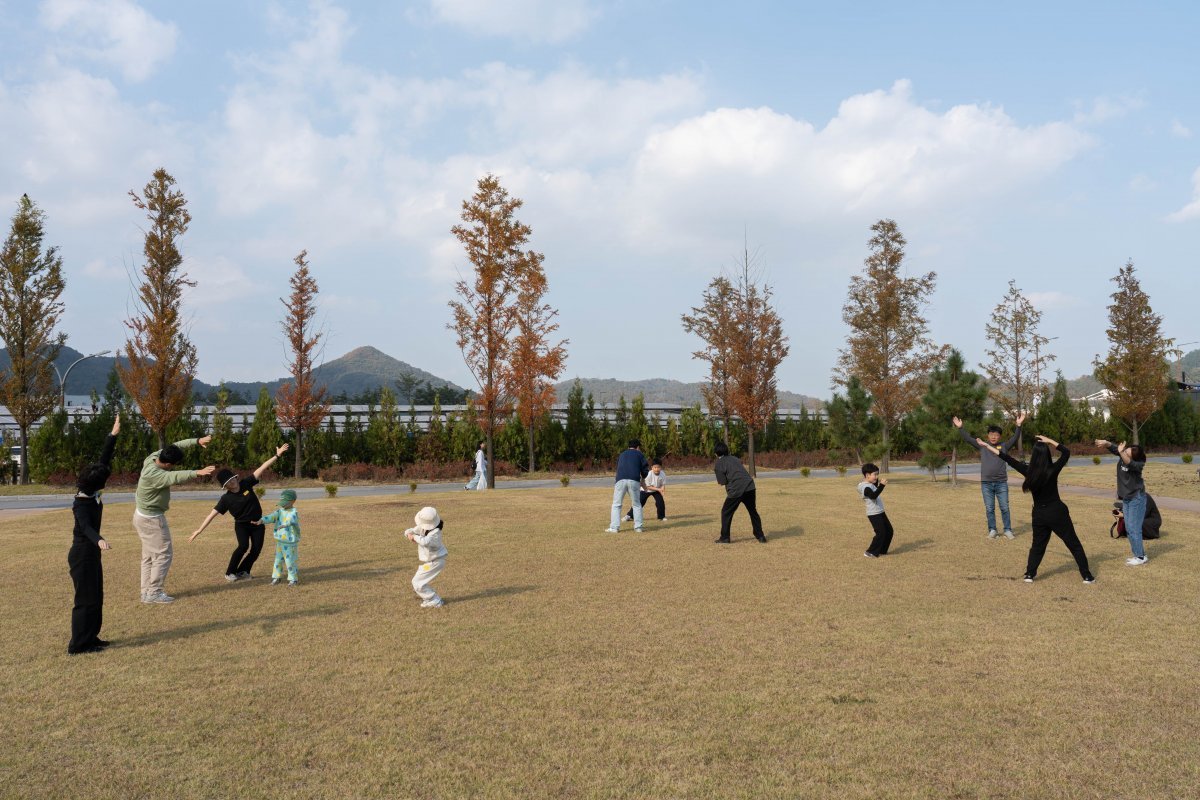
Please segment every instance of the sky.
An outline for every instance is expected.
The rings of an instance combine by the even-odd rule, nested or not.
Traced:
[[[281,322],[294,256],[305,249],[317,282],[327,361],[365,344],[466,387],[475,385],[446,326],[455,282],[471,268],[451,230],[480,177],[491,172],[524,204],[516,216],[533,229],[530,246],[544,254],[551,304],[558,309],[569,356],[564,377],[701,380],[706,372],[680,322],[714,276],[733,271],[745,246],[774,294],[792,349],[779,371],[779,388],[828,398],[832,369],[848,332],[840,316],[850,278],[862,270],[872,223],[894,218],[906,239],[908,274],[937,273],[937,290],[927,311],[933,340],[957,346],[974,365],[986,357],[985,323],[1013,280],[1043,313],[1042,332],[1067,378],[1090,372],[1093,358],[1104,351],[1111,278],[1131,258],[1168,335],[1181,344],[1200,341],[1200,290],[1194,246],[1200,235],[1200,95],[1194,43],[1200,33],[1200,8],[1185,2],[934,3],[687,2],[672,0],[426,0],[403,3],[84,0],[0,1],[0,222],[6,230],[23,192],[46,213],[46,243],[60,248],[67,281],[62,329],[81,352],[119,348],[131,313],[145,220],[127,196],[165,167],[188,199],[193,223],[179,244],[193,280],[184,308],[203,381],[272,379],[287,373]]]

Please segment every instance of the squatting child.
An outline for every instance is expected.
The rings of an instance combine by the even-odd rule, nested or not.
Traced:
[[[271,584],[275,585],[279,583],[283,574],[282,567],[286,566],[288,587],[295,587],[298,582],[298,545],[301,537],[298,510],[293,507],[297,496],[294,490],[286,489],[281,492],[277,510],[259,519],[258,524],[263,525],[269,522],[274,524],[273,537],[275,541],[275,556]]]
[[[442,540],[443,522],[434,507],[424,507],[414,516],[415,527],[405,530],[404,536],[418,545],[418,558],[421,563],[412,580],[413,591],[422,599],[421,608],[442,607],[445,603],[430,584],[444,571],[448,552]]]
[[[665,501],[666,476],[662,469],[662,460],[656,458],[651,463],[650,470],[642,482],[642,488],[640,492],[640,503],[643,508],[649,499],[653,498],[656,504],[657,517],[658,521],[667,521]],[[633,521],[633,508],[631,508],[624,518]]]
[[[876,558],[887,553],[891,543],[894,531],[891,523],[887,516],[880,496],[887,484],[887,479],[880,477],[878,467],[872,463],[862,464],[863,481],[857,487],[864,500],[868,519],[874,532],[873,538],[864,556],[870,558]]]

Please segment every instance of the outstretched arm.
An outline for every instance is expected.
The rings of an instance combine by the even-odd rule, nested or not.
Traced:
[[[100,463],[107,467],[110,467],[116,443],[116,438],[120,430],[120,419],[119,414],[114,421],[111,431],[104,444],[100,458]]]
[[[962,440],[974,448],[978,450],[979,446],[976,439],[974,437],[970,436],[963,426],[962,420],[955,416],[952,421]]]
[[[203,522],[191,535],[188,540],[190,542],[197,538],[218,515],[220,513],[214,508],[209,513]]]
[[[285,443],[276,449],[276,455],[266,460],[260,467],[255,470],[253,474],[256,480],[261,478],[262,474],[285,452],[289,449],[289,444]]]
[[[980,448],[985,448],[996,455],[1022,475],[1026,475],[1026,464],[1015,459],[1005,451],[992,445],[981,439],[976,440]]]

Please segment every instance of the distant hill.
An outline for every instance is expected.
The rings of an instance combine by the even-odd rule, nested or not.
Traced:
[[[408,375],[415,382],[414,387],[419,388],[427,382],[434,387],[446,387],[461,392],[462,388],[449,381],[391,357],[375,348],[367,346],[358,348],[313,370],[318,384],[324,383],[333,397],[343,393],[351,397],[386,386],[396,391],[396,384]],[[114,356],[102,356],[81,361],[70,371],[67,383],[67,394],[86,395],[93,391],[102,396],[110,373],[118,361]],[[227,382],[227,388],[253,403],[261,387],[265,385],[272,394],[289,379],[279,378],[271,381],[249,382]],[[65,345],[55,363],[62,373],[83,354]],[[216,392],[217,386],[196,379],[193,383],[193,391],[198,396],[208,396]],[[0,349],[0,372],[7,370],[11,362],[5,349]],[[399,402],[407,402],[409,398],[402,395]]]
[[[688,383],[662,378],[637,381],[622,381],[613,379],[579,378],[585,397],[590,393],[598,405],[605,402],[616,404],[622,395],[628,401],[641,392],[646,403],[669,403],[687,406],[703,402],[700,382]],[[797,409],[803,406],[812,409],[820,407],[822,400],[782,390],[778,393],[781,408]],[[576,378],[556,384],[557,402],[565,402]]]

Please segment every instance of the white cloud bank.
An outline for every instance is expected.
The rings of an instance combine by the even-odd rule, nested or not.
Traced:
[[[1200,219],[1200,167],[1192,174],[1193,192],[1193,198],[1190,203],[1172,214],[1168,215],[1167,220],[1174,222],[1186,222]]]
[[[174,24],[161,22],[131,0],[45,0],[41,8],[41,21],[48,29],[62,35],[61,54],[68,57],[77,56],[116,67],[127,80],[136,82],[148,79],[158,65],[167,60],[174,52],[179,31]]]

